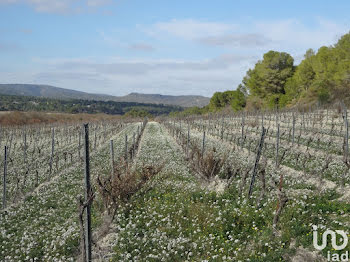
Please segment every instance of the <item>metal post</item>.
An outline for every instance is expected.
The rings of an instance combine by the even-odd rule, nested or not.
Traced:
[[[305,132],[305,120],[304,113],[304,109],[302,109],[302,127],[304,130]]]
[[[5,209],[6,207],[6,188],[7,178],[6,180],[7,174],[7,146],[5,146],[4,153],[4,168],[3,185],[3,203],[2,208]]]
[[[136,144],[135,146],[135,133],[133,133],[132,148],[132,160],[134,157]]]
[[[189,155],[189,149],[190,135],[190,126],[188,122],[187,140],[186,153],[188,159]]]
[[[128,161],[128,137],[129,136],[125,135],[125,158],[126,164]]]
[[[221,140],[223,140],[224,128],[224,116],[222,116],[221,132],[221,138],[220,136]]]
[[[244,112],[242,116],[242,121],[241,126],[242,124],[241,129],[241,146],[243,149],[244,137],[244,121],[245,123]]]
[[[27,138],[26,129],[24,132],[24,162],[26,165],[27,161]]]
[[[348,159],[349,145],[348,146],[349,132],[348,120],[347,113],[347,109],[344,104],[343,109],[344,107],[344,115],[345,131],[345,138],[344,136],[345,141],[345,145],[344,152],[345,161],[349,160]]]
[[[86,260],[89,262],[92,260],[91,238],[91,204],[89,200],[91,196],[90,172],[89,153],[89,124],[84,124],[84,133],[85,137],[84,142],[84,155],[85,177],[85,203],[87,204],[84,212],[85,218],[84,220],[85,226],[84,225],[85,233],[84,231],[85,237],[85,244]]]
[[[81,131],[79,131],[79,139],[78,152],[79,162],[81,158]]]
[[[292,146],[294,146],[295,132],[295,122],[296,122],[294,113],[293,111],[293,116],[292,131]]]
[[[211,121],[210,112],[208,115],[208,130],[210,133],[211,125]]]
[[[94,150],[96,150],[97,136],[97,132],[96,131],[97,127],[95,127],[94,134]]]
[[[275,163],[277,168],[279,165],[278,160],[279,150],[279,146],[280,130],[280,124],[278,124],[277,127],[276,142],[276,158]]]
[[[203,135],[202,146],[202,159],[204,157],[205,147],[205,134],[206,136],[205,131],[203,131]]]
[[[111,164],[112,176],[114,173],[114,153],[113,140],[110,140],[110,148],[111,160]]]
[[[54,128],[52,128],[52,144],[51,144],[52,146],[50,162],[50,174],[52,173],[52,169],[54,154],[54,147],[55,143],[54,136],[55,135]]]

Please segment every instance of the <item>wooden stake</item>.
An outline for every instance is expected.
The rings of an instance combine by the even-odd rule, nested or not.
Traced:
[[[262,132],[258,148],[256,159],[252,175],[249,191],[248,196],[250,198],[252,194],[253,190],[253,188],[257,171],[258,171],[258,165],[261,155],[262,150],[264,143],[264,139],[266,131],[266,130],[263,126],[262,131]]]

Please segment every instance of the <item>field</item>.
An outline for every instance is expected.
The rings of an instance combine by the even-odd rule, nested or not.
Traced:
[[[93,261],[327,261],[328,256],[340,256],[350,250],[350,245],[336,251],[330,240],[322,251],[316,250],[313,244],[314,227],[317,226],[319,244],[326,229],[343,230],[350,236],[349,214],[350,210],[350,163],[348,159],[348,135],[347,112],[335,109],[297,112],[296,111],[245,113],[230,115],[207,115],[203,117],[173,118],[159,118],[147,121],[127,119],[105,119],[101,121],[94,120],[89,124],[90,170],[92,189],[89,201],[84,204],[78,199],[84,196],[84,135],[81,123],[57,123],[16,126],[2,126],[0,130],[1,185],[3,200],[0,205],[0,261],[75,261],[83,259],[81,242],[86,231],[79,216],[84,206],[91,205],[92,257]],[[4,146],[8,160],[4,161]],[[339,246],[345,240],[338,237]]]

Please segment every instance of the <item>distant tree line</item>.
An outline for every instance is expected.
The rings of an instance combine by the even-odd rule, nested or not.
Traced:
[[[28,111],[51,112],[74,113],[72,114],[81,113],[86,113],[90,114],[101,113],[119,115],[127,114],[137,116],[145,116],[143,115],[151,116],[166,115],[172,112],[183,111],[183,107],[169,105],[128,102],[100,101],[76,99],[65,100],[46,98],[22,96],[2,95],[0,93],[0,111]]]

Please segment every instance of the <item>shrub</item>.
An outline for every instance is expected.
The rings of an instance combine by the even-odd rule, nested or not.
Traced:
[[[114,174],[109,176],[105,178],[98,176],[97,180],[98,190],[102,198],[105,207],[110,214],[111,209],[114,210],[119,206],[124,203],[128,202],[133,195],[139,191],[146,182],[161,171],[164,165],[154,166],[147,165],[142,167],[138,170],[132,170],[124,161],[124,164],[116,166]]]
[[[218,175],[224,165],[227,158],[227,153],[223,156],[216,155],[216,151],[215,148],[212,149],[208,152],[202,156],[200,150],[196,148],[192,150],[192,158],[193,167],[197,173],[199,173],[203,178],[208,179],[208,180],[213,178],[217,175]],[[194,156],[196,156],[196,159],[194,160]]]

